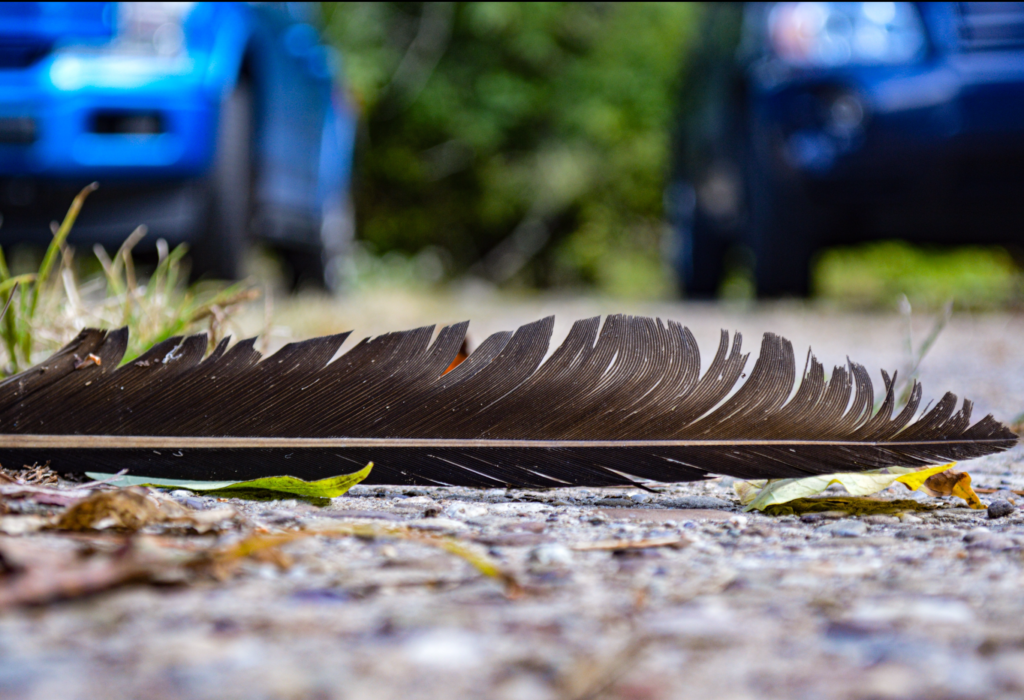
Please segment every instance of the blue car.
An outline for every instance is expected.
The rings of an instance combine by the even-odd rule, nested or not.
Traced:
[[[0,9],[0,244],[48,241],[50,220],[60,218],[76,192],[89,181],[99,181],[72,234],[71,244],[118,246],[139,223],[149,227],[148,239],[191,244],[194,275],[237,279],[245,249],[256,239],[282,252],[298,277],[329,283],[334,265],[353,236],[349,191],[356,120],[339,82],[337,55],[320,43],[315,3],[66,3],[4,2]]]
[[[724,4],[706,7],[698,46],[688,67],[670,187],[666,191],[666,207],[675,230],[673,258],[685,296],[714,297],[729,257],[752,253],[757,292],[764,297],[808,294],[811,259],[821,247],[884,238],[899,238],[921,243],[1022,245],[1024,210],[1024,3],[785,2]]]

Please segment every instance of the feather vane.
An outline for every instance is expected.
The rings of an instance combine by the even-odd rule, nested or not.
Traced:
[[[672,482],[702,479],[710,472],[746,478],[780,478],[893,466],[920,466],[980,456],[1013,447],[1018,437],[990,416],[970,425],[972,404],[949,393],[918,417],[923,390],[915,381],[908,402],[896,414],[895,379],[883,371],[884,399],[874,412],[874,389],[867,369],[853,362],[835,368],[827,380],[822,364],[809,353],[799,383],[792,344],[769,332],[748,378],[739,384],[750,355],[743,353],[741,335],[722,332],[717,350],[702,375],[698,344],[690,331],[675,321],[618,315],[580,320],[547,359],[553,317],[488,337],[466,360],[447,371],[464,343],[468,322],[445,327],[434,337],[433,326],[367,338],[334,359],[349,333],[293,343],[264,359],[249,338],[229,347],[225,339],[206,358],[206,335],[172,338],[119,367],[127,346],[127,330],[87,330],[45,362],[0,383],[0,463],[48,459],[67,471],[108,471],[127,467],[133,475],[193,479],[247,479],[284,474],[310,479],[376,465],[366,483],[528,487],[631,484],[641,480]]]

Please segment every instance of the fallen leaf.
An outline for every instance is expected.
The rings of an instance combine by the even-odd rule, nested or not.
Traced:
[[[235,520],[238,514],[231,508],[206,511],[198,511],[184,507],[172,499],[142,487],[133,487],[96,492],[74,503],[52,521],[50,528],[55,530],[84,531],[110,529],[133,532],[152,525],[186,528],[202,533],[221,528],[224,523]]]
[[[801,498],[805,498],[824,492],[831,484],[840,483],[851,496],[867,496],[881,491],[895,483],[902,483],[912,490],[920,489],[929,478],[950,470],[954,463],[923,469],[898,467],[862,472],[818,475],[809,477],[763,481],[737,482],[734,488],[747,510],[763,510],[769,506],[785,503]],[[962,486],[955,495],[966,494]],[[977,502],[977,496],[971,491],[969,495]],[[967,478],[967,489],[971,488]]]
[[[339,497],[366,478],[374,466],[371,462],[364,468],[354,473],[330,477],[314,481],[307,481],[291,476],[268,477],[245,481],[204,481],[161,479],[150,477],[119,476],[90,472],[86,474],[89,478],[106,480],[113,485],[122,487],[139,486],[168,489],[183,489],[214,496],[258,500],[290,498],[296,497],[318,501]]]
[[[817,497],[813,498],[799,498],[784,503],[767,506],[762,510],[765,514],[774,516],[789,515],[802,515],[810,513],[835,513],[841,515],[865,516],[870,515],[894,515],[907,512],[923,512],[935,510],[936,506],[907,499],[885,500],[861,497],[830,497],[824,498]]]
[[[971,486],[971,478],[968,473],[949,470],[932,476],[925,480],[921,486],[922,490],[932,497],[945,496],[955,496],[967,502],[971,509],[985,509],[986,507],[980,500]]]
[[[186,510],[176,504],[169,514],[155,500],[148,497],[145,491],[133,489],[120,489],[111,491],[100,491],[76,502],[56,518],[52,525],[53,529],[76,531],[115,529],[135,531],[155,522],[163,522],[171,513],[175,516],[183,516]]]

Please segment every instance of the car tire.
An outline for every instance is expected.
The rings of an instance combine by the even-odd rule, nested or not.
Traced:
[[[678,181],[667,187],[665,199],[665,210],[672,229],[671,246],[668,253],[675,272],[680,296],[686,299],[712,299],[716,296],[724,275],[724,261],[728,244],[715,224],[698,205],[695,189],[687,183]]]
[[[192,277],[237,280],[243,275],[244,260],[250,244],[249,228],[251,219],[253,98],[250,86],[241,80],[222,102],[218,127],[214,163],[208,182],[206,224],[193,248],[192,257]]]
[[[681,253],[683,261],[680,272],[680,290],[685,298],[695,300],[708,300],[716,297],[723,280],[725,259],[728,245],[709,218],[698,206],[694,214],[689,230],[680,232],[683,249]]]
[[[776,169],[766,167],[765,160],[754,155],[748,160],[749,223],[749,238],[755,258],[755,281],[757,296],[765,299],[788,297],[806,298],[810,293],[811,262],[817,243],[817,216],[811,204],[794,183],[785,182]]]
[[[340,286],[339,272],[341,261],[348,255],[354,235],[354,208],[350,197],[338,194],[324,203],[321,216],[318,245],[316,249],[304,250],[282,250],[282,256],[291,272],[290,285],[294,290],[307,285],[336,292]]]

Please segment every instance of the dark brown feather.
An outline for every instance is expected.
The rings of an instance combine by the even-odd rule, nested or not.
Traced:
[[[263,359],[248,339],[229,349],[225,340],[206,359],[204,335],[170,339],[120,367],[128,332],[87,330],[47,361],[0,384],[0,462],[50,461],[65,471],[117,471],[164,478],[229,479],[284,474],[313,478],[347,472],[374,461],[370,482],[524,487],[628,484],[643,480],[670,482],[700,479],[713,472],[747,478],[776,478],[898,465],[915,466],[972,458],[1012,447],[1017,436],[989,416],[970,426],[971,403],[948,394],[916,421],[923,392],[917,383],[895,418],[895,377],[882,373],[885,392],[879,410],[873,413],[874,389],[866,369],[854,363],[835,368],[827,382],[822,365],[809,353],[799,384],[792,344],[775,334],[767,333],[749,377],[737,388],[748,359],[739,334],[722,333],[717,351],[702,377],[696,339],[678,323],[640,317],[614,316],[577,321],[563,343],[545,361],[553,325],[552,317],[486,339],[474,353],[455,363],[464,343],[468,323],[445,327],[434,340],[432,326],[364,340],[332,361],[349,334],[293,343]]]

